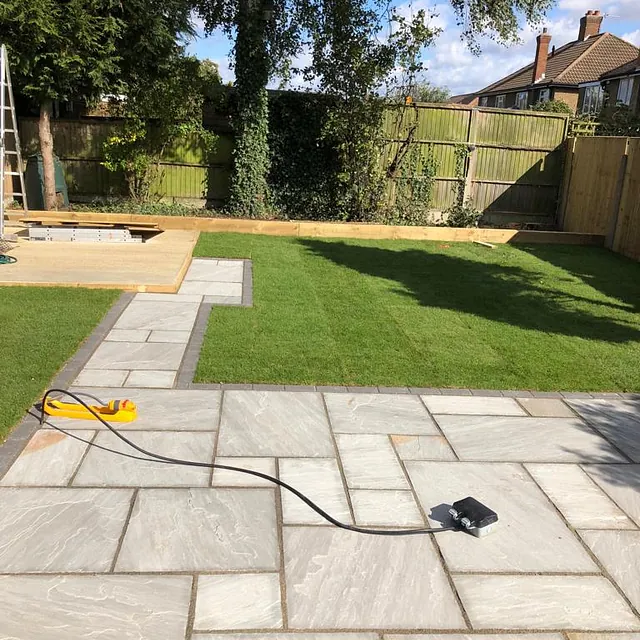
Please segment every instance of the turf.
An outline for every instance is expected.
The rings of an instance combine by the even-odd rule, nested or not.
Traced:
[[[640,265],[601,248],[552,245],[499,245],[493,249],[467,243],[306,239],[234,234],[202,234],[194,255],[252,259],[254,274],[254,308],[215,308],[211,315],[196,375],[198,382],[360,385],[585,391],[640,391]]]
[[[0,443],[23,415],[25,411],[47,386],[50,380],[98,323],[111,305],[121,295],[118,291],[71,288],[48,288],[0,287]]]

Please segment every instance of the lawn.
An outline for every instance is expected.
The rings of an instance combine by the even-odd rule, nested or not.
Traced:
[[[194,256],[252,258],[254,273],[254,308],[215,308],[211,315],[196,375],[197,382],[321,384],[556,390],[640,391],[640,265],[601,248],[554,245],[499,245],[493,249],[466,243],[290,238],[234,234],[201,234]]]
[[[31,403],[41,394],[51,379],[99,322],[120,293],[119,291],[70,288],[48,288],[0,287],[0,443],[11,428],[17,423]]]

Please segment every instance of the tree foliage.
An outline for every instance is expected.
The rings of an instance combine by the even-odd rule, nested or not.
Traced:
[[[540,101],[530,106],[529,110],[542,112],[561,113],[572,115],[574,114],[574,110],[563,100],[555,99],[556,100]]]
[[[197,0],[197,8],[209,32],[220,28],[233,38],[238,107],[235,115],[236,143],[232,184],[231,213],[259,217],[268,215],[269,197],[266,178],[269,170],[268,134],[268,113],[265,86],[277,75],[287,78],[296,73],[313,82],[321,92],[336,98],[323,132],[323,139],[337,149],[342,188],[339,208],[343,219],[366,219],[379,202],[384,168],[380,166],[380,122],[383,104],[381,85],[400,68],[408,77],[415,77],[421,68],[421,52],[438,34],[425,10],[418,10],[409,18],[404,15],[399,1],[390,0]],[[482,33],[505,43],[517,39],[518,15],[535,23],[552,4],[554,0],[450,0],[468,44],[477,50],[477,36]],[[298,56],[310,62],[300,67],[291,64]]]
[[[104,147],[105,157],[103,164],[108,170],[122,172],[132,198],[140,203],[149,200],[152,183],[159,178],[160,164],[168,148],[179,139],[203,146],[206,152],[210,152],[215,143],[216,136],[204,128],[202,118],[205,95],[210,94],[213,86],[221,84],[217,69],[210,61],[201,62],[193,57],[185,56],[181,54],[173,56],[171,65],[166,65],[165,74],[151,82],[146,80],[130,88],[125,97],[112,101],[111,110],[125,120],[121,131],[107,140]]]
[[[605,108],[599,116],[599,122],[596,131],[596,135],[609,136],[625,136],[636,137],[640,136],[640,115],[636,113],[626,105],[618,105],[614,107]]]

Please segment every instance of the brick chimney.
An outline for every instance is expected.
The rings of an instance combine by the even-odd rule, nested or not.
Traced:
[[[535,83],[539,81],[545,77],[549,46],[552,37],[547,32],[547,28],[543,28],[543,33],[537,36],[537,45],[534,64],[532,81]]]
[[[599,34],[603,17],[598,9],[593,11],[589,10],[580,20],[580,26],[578,40],[583,41],[590,37]]]

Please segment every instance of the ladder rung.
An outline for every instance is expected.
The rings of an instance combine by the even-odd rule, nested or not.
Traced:
[[[6,192],[5,190],[5,196],[18,196],[24,198],[24,193],[20,192]]]
[[[4,133],[15,133],[15,130],[11,129],[6,129],[5,128]]]
[[[8,155],[18,155],[18,153],[17,151],[9,150],[5,150],[4,153]]]
[[[18,176],[22,175],[21,172],[6,171],[5,170],[4,175],[16,176]]]

